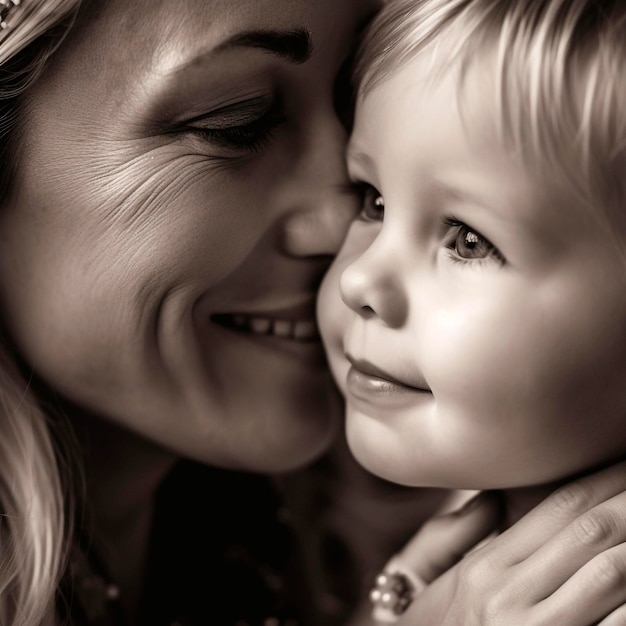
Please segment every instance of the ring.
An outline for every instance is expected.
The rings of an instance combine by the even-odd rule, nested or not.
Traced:
[[[409,607],[416,596],[427,586],[426,582],[411,570],[402,564],[397,555],[389,561],[382,572],[376,577],[375,586],[370,593],[370,601],[374,604],[373,617],[376,621],[384,623],[396,623],[399,618]]]

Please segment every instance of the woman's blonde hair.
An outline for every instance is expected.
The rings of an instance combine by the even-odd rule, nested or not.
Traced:
[[[494,99],[497,109],[497,122],[502,138],[533,172],[559,177],[588,204],[606,211],[603,215],[626,225],[626,5],[623,0],[389,0],[368,31],[358,55],[355,77],[362,97],[417,55],[428,49],[433,52],[433,79],[452,68],[459,71],[459,90],[461,99],[463,79],[472,65],[485,61],[495,63]],[[438,51],[437,47],[445,38],[446,46]]]
[[[71,537],[70,486],[64,476],[66,468],[60,454],[55,430],[13,357],[10,348],[0,344],[0,625],[5,626],[35,626],[41,623],[48,612],[53,608],[58,584],[64,569]],[[15,165],[16,130],[21,104],[31,86],[44,69],[46,61],[59,44],[79,6],[81,0],[21,0],[20,4],[11,8],[6,19],[6,28],[0,32],[0,190],[3,206],[8,200],[12,170]]]

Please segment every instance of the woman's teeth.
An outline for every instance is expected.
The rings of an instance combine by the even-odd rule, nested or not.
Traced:
[[[246,331],[259,335],[265,335],[302,341],[309,341],[318,339],[318,333],[317,326],[314,320],[300,320],[294,321],[282,319],[274,319],[257,316],[251,316],[240,314],[229,316],[220,316],[218,321],[227,326]]]

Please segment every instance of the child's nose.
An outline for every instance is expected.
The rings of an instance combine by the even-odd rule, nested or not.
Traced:
[[[369,249],[349,265],[343,272],[340,279],[340,290],[343,302],[364,319],[378,320],[388,327],[397,328],[404,324],[408,313],[408,301],[392,256],[388,255],[383,249],[378,250],[375,242]]]

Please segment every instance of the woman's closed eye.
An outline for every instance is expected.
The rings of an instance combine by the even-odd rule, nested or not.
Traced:
[[[263,149],[272,137],[272,133],[286,120],[278,102],[267,96],[262,96],[221,108],[203,116],[188,121],[184,124],[183,131],[192,133],[197,136],[219,152],[218,156],[233,157],[248,153],[256,153]]]
[[[487,239],[479,233],[464,223],[454,218],[445,218],[445,224],[448,229],[448,233],[446,237],[446,247],[449,251],[449,257],[452,261],[460,263],[473,263],[490,261],[495,262],[502,266],[505,262],[505,258],[497,248]]]

